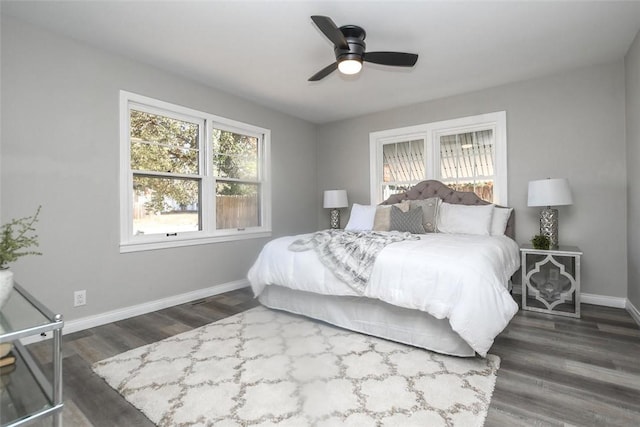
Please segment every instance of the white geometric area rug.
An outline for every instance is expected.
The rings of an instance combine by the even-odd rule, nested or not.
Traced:
[[[164,340],[132,350],[94,364],[92,368],[128,401],[143,412],[151,421],[162,426],[336,426],[482,426],[486,417],[500,360],[497,356],[489,355],[486,359],[450,357],[352,332],[301,317],[260,307],[248,311]]]

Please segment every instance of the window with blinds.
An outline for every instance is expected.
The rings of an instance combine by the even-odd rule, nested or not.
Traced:
[[[395,142],[384,144],[382,149],[383,159],[382,172],[383,190],[383,197],[387,199],[390,195],[404,191],[413,185],[423,180],[425,176],[425,140],[418,140]]]
[[[493,194],[495,167],[494,169],[495,150],[494,133],[492,129],[439,136],[439,147],[440,167],[438,179],[457,191],[471,191],[476,193],[480,198],[493,203]]]
[[[507,204],[506,112],[502,111],[408,127],[370,133],[371,185],[371,203],[379,203],[396,193],[402,192],[421,181],[428,179],[436,179],[459,191],[474,191],[481,199],[494,203]]]

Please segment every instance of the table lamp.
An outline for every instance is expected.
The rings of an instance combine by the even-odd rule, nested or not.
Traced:
[[[339,209],[342,208],[348,207],[348,203],[347,194],[346,190],[325,190],[324,193],[324,199],[323,208],[331,208],[330,215],[330,225],[332,229],[338,229],[340,226],[340,213]]]
[[[530,181],[528,185],[528,207],[546,207],[540,211],[540,234],[548,237],[552,248],[558,248],[558,210],[552,208],[552,206],[571,205],[573,202],[568,180],[564,178],[553,179],[550,178],[541,180]]]

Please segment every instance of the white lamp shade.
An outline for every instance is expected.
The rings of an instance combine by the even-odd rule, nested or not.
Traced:
[[[323,208],[343,208],[348,206],[347,194],[346,190],[328,190],[324,192],[324,199]]]
[[[528,206],[532,207],[543,206],[554,206],[569,205],[573,204],[572,196],[568,181],[567,179],[563,178],[557,179],[547,179],[532,181],[529,182],[528,189]]]

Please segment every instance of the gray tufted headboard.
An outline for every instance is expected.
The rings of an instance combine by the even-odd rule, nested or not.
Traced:
[[[481,199],[474,192],[460,192],[452,189],[439,181],[433,180],[427,180],[419,183],[403,193],[392,195],[380,204],[386,205],[398,203],[404,200],[419,200],[434,197],[438,197],[447,203],[469,205],[485,205],[490,203]],[[507,224],[505,235],[515,240],[515,211],[512,211]]]

